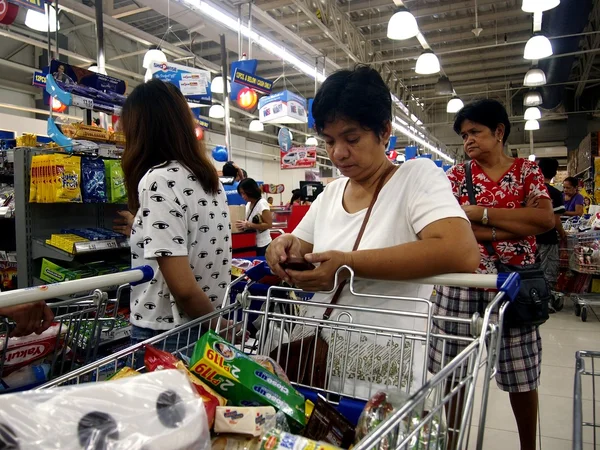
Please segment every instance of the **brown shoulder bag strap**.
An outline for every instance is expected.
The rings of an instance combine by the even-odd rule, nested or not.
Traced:
[[[390,166],[380,179],[364,218],[353,248],[353,251],[357,251],[365,231],[374,206],[383,187],[386,179],[391,172],[395,169],[395,166]],[[342,292],[348,280],[344,280],[338,287],[335,292],[330,304],[334,306],[338,302]],[[323,318],[324,320],[328,320],[334,308],[330,306],[325,312]]]

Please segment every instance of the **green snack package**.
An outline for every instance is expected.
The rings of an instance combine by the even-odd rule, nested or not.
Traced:
[[[230,401],[232,405],[247,406],[272,406],[281,411],[289,418],[291,427],[299,430],[305,426],[305,398],[291,386],[283,381],[240,351],[213,331],[208,331],[196,343],[190,364],[190,370],[202,380]]]
[[[127,196],[123,173],[120,160],[104,160],[105,166],[105,171],[107,187],[107,194],[109,202],[123,204],[127,203]]]

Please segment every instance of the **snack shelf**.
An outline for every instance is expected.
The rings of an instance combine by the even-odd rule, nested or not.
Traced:
[[[115,250],[129,248],[129,245],[126,239],[122,240],[113,239],[93,241],[74,242],[73,253],[70,253],[48,244],[41,239],[35,238],[32,241],[32,253],[33,259],[48,258],[69,262],[73,261],[76,256],[83,254],[87,254],[100,251]]]

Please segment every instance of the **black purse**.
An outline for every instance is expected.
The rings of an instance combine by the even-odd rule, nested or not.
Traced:
[[[507,308],[504,318],[504,327],[509,328],[517,328],[527,326],[539,326],[549,319],[549,304],[551,300],[551,290],[539,263],[523,266],[519,266],[504,264],[498,260],[495,265],[499,273],[519,273],[521,281],[519,295]],[[474,192],[471,168],[471,162],[465,163],[466,183],[469,201],[473,205],[477,205]],[[483,244],[489,255],[492,256],[497,253],[489,241]],[[483,308],[479,313],[483,315]]]

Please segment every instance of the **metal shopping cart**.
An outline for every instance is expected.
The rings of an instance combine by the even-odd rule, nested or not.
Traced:
[[[574,241],[571,256],[570,265],[572,270],[581,274],[594,275],[600,275],[600,231],[591,231],[584,233],[579,233],[573,237]],[[597,316],[592,306],[600,306],[600,293],[590,293],[586,294],[576,293],[571,295],[574,304],[575,314],[580,317],[583,322],[587,321],[588,313],[590,311]]]
[[[218,331],[247,353],[266,354],[283,343],[286,329],[314,330],[317,326],[329,333],[331,363],[328,367],[327,384],[318,390],[309,384],[296,384],[297,389],[308,395],[320,394],[340,409],[361,411],[370,395],[381,389],[402,389],[410,395],[405,405],[390,417],[355,447],[360,450],[393,446],[398,449],[409,448],[409,443],[418,439],[429,442],[424,448],[445,448],[446,434],[436,431],[450,410],[455,412],[451,434],[457,448],[467,448],[475,400],[475,387],[481,375],[483,386],[477,448],[482,449],[488,388],[498,358],[503,314],[508,303],[505,299],[515,297],[519,287],[518,275],[503,276],[489,275],[449,275],[420,280],[422,284],[439,284],[501,289],[495,299],[487,308],[483,317],[464,318],[433,317],[430,299],[387,297],[402,302],[416,302],[424,308],[419,312],[397,312],[393,310],[353,306],[336,305],[336,315],[329,321],[302,316],[289,311],[306,306],[306,302],[293,298],[302,291],[272,286],[263,297],[251,294],[254,281],[262,278],[259,267],[250,275],[251,281],[242,276],[228,286],[223,307],[219,310],[76,370],[45,384],[42,388],[100,380],[127,364],[137,368],[145,346],[175,349],[174,353],[184,358],[193,350],[195,339],[202,331],[223,319],[227,320],[227,327]],[[427,380],[426,359],[427,346],[432,337],[431,322],[434,318],[471,326],[474,338],[443,335],[436,336],[449,342],[461,339],[467,347],[436,375]],[[418,330],[357,324],[351,321],[352,313],[390,315],[424,321],[426,326]],[[361,368],[352,350],[380,338],[387,342],[383,351],[379,352]],[[242,342],[251,313],[261,315],[260,337],[255,341]],[[389,375],[382,386],[368,377],[376,361],[385,363],[378,368]],[[239,283],[247,284],[234,303],[229,303],[229,291]],[[354,296],[367,299],[375,295],[356,292],[353,273],[348,284]],[[418,373],[423,384],[412,393],[410,389],[412,373]],[[259,299],[266,304],[260,311],[248,309],[246,305]],[[341,352],[337,346],[341,336],[348,343]],[[287,355],[278,354],[278,362],[285,368]],[[312,302],[309,306],[326,309],[329,304]],[[419,346],[424,350],[417,359]],[[394,365],[401,370],[392,371]],[[422,370],[413,372],[418,366]]]
[[[32,335],[25,338],[9,338],[13,324],[5,316],[0,323],[0,379],[21,367],[29,360],[38,360],[43,358],[50,363],[48,379],[67,373],[92,361],[97,357],[98,345],[103,337],[112,336],[117,319],[119,301],[129,285],[149,280],[152,276],[152,268],[145,267],[131,271],[62,283],[53,284],[0,293],[0,304],[4,307],[45,300],[65,299],[48,303],[54,314],[54,319],[50,328],[40,336]],[[116,298],[109,298],[107,290],[116,287]]]
[[[573,433],[573,450],[582,450],[584,441],[593,443],[593,448],[597,448],[600,443],[600,436],[598,436],[600,429],[600,422],[597,417],[596,404],[596,380],[600,375],[600,351],[578,351],[576,354],[576,366],[574,382]],[[583,390],[584,383],[587,389],[591,389],[591,407],[584,409]],[[591,427],[591,438],[583,431]],[[584,414],[584,411],[589,409],[591,409],[591,423],[589,420],[587,410]],[[589,383],[585,382],[589,377]]]

